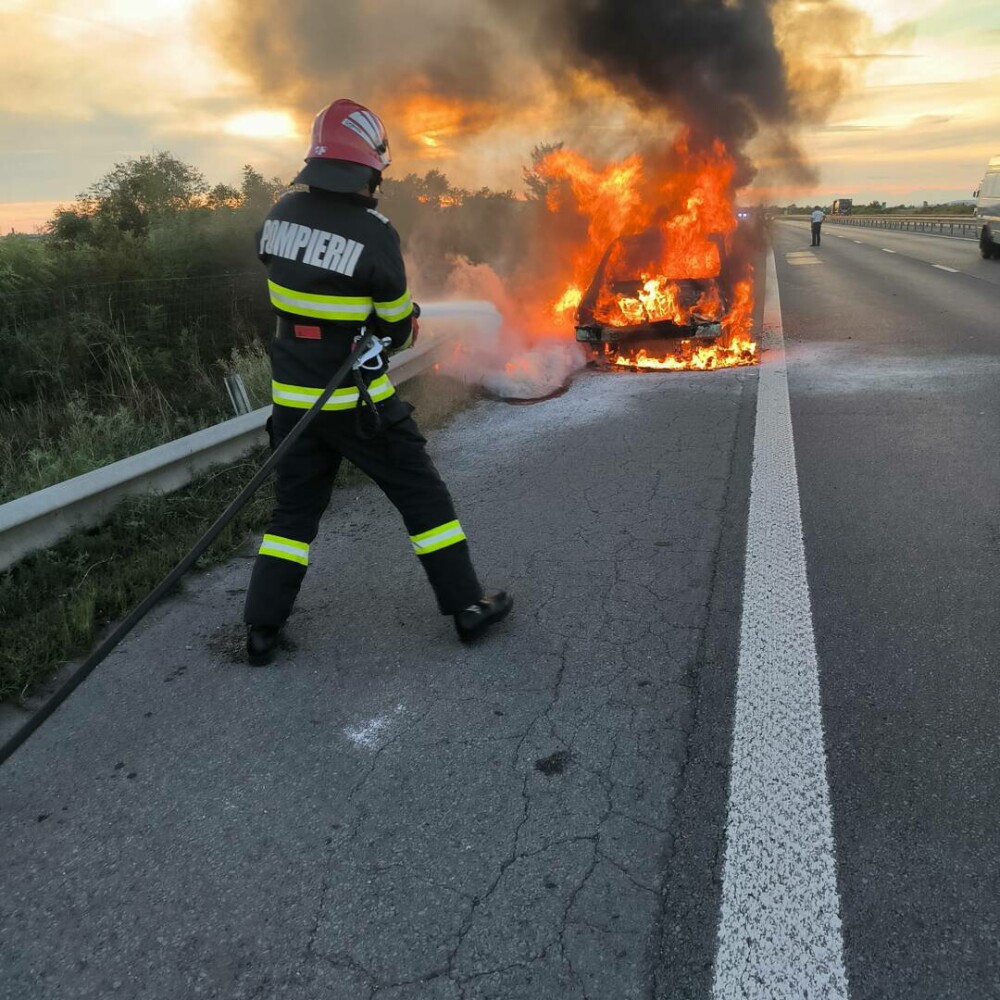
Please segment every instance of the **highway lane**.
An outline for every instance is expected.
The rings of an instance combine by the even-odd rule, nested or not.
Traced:
[[[897,255],[933,266],[946,267],[995,285],[1000,285],[1000,260],[984,260],[980,254],[977,241],[923,234],[880,230],[867,227],[825,222],[822,231],[823,246],[832,245],[843,241],[859,247],[859,253],[870,251]],[[778,232],[790,231],[805,234],[805,242],[809,244],[809,226],[806,222],[778,220],[775,225]]]
[[[827,226],[821,249],[811,249],[806,227],[780,223],[774,227],[807,560],[819,663],[848,977],[852,1000],[991,997],[1000,995],[1000,673],[1000,448],[1000,293],[997,262],[980,260],[976,246],[928,237],[849,230],[850,239],[831,239]]]

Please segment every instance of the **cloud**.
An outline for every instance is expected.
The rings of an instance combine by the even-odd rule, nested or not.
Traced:
[[[846,53],[831,57],[830,58],[868,62],[879,60],[907,60],[921,58],[913,53],[887,52],[858,52],[856,53]]]
[[[86,122],[102,111],[148,118],[179,116],[188,102],[239,88],[237,80],[206,49],[184,19],[184,2],[172,6],[170,16],[156,16],[163,3],[147,3],[125,6],[94,0],[89,6],[93,16],[84,18],[71,13],[79,6],[66,0],[52,0],[44,4],[23,5],[0,11],[0,111],[26,118],[42,116]],[[127,10],[146,10],[146,20],[127,18]]]
[[[866,125],[838,124],[836,125],[825,125],[821,126],[816,130],[825,133],[842,133],[861,132],[882,131],[890,127],[886,125]]]

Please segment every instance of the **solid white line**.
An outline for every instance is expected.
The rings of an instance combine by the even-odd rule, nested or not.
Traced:
[[[938,264],[933,264],[932,267],[951,273],[959,273],[958,269],[953,268]]]
[[[748,527],[722,902],[713,989],[714,1000],[847,1000],[848,993],[823,742],[817,663],[808,588],[774,253],[767,264],[762,360],[760,365]]]
[[[894,254],[897,252],[896,251],[886,248],[882,248],[882,251],[890,254]]]

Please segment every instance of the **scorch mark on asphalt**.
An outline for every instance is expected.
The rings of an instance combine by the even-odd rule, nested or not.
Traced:
[[[806,568],[774,253],[768,259],[765,294],[763,353],[760,369],[752,470],[721,913],[713,992],[715,1000],[848,1000],[821,716],[817,663]]]

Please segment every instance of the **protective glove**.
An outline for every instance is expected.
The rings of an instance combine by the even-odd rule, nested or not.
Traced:
[[[411,326],[410,345],[411,347],[416,345],[419,333],[419,317],[421,312],[420,307],[417,303],[413,303],[413,311],[411,317]]]
[[[418,318],[420,314],[420,308],[418,304],[413,303],[413,311],[411,315],[411,330],[405,341],[398,347],[393,347],[393,352],[406,350],[416,345],[419,333],[419,327]]]

